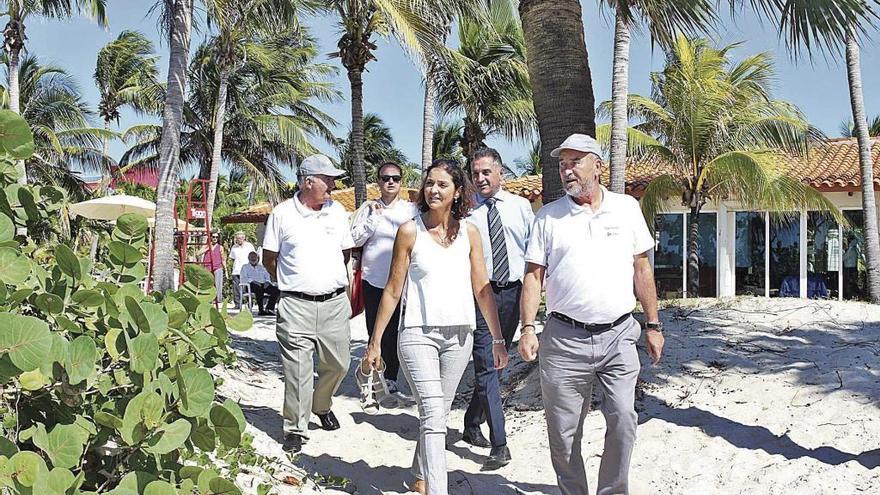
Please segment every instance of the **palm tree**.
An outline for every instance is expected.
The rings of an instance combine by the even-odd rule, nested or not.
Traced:
[[[438,70],[437,87],[439,106],[444,114],[463,114],[464,122],[461,139],[461,148],[466,158],[475,150],[484,145],[484,139],[494,134],[500,134],[509,139],[526,139],[534,134],[536,124],[532,102],[522,29],[510,0],[494,0],[489,7],[489,24],[463,17],[459,22],[459,47],[449,52],[449,62]]]
[[[857,137],[852,120],[851,120],[840,123],[839,129],[841,137],[853,138]],[[880,115],[875,115],[868,123],[868,133],[870,137],[880,137]]]
[[[535,111],[542,148],[543,190],[543,200],[545,204],[560,197],[564,194],[558,171],[558,162],[548,154],[573,132],[595,135],[595,102],[584,36],[581,7],[579,0],[520,0],[519,9],[528,56],[527,60]]]
[[[84,199],[87,193],[79,171],[102,174],[108,174],[113,162],[102,152],[101,141],[116,134],[90,126],[89,120],[93,116],[71,76],[62,68],[49,64],[41,64],[35,55],[26,55],[20,59],[18,76],[21,106],[19,112],[32,128],[36,148],[34,155],[26,161],[29,182],[63,187],[73,199]],[[9,85],[13,74],[7,74],[7,85],[0,87],[4,107],[11,103]],[[5,66],[7,61],[4,54],[0,60]]]
[[[611,131],[609,164],[610,168],[610,187],[613,192],[624,193],[627,138],[627,106],[630,36],[631,28],[640,24],[646,24],[652,40],[660,43],[661,46],[668,46],[677,32],[693,33],[699,31],[705,31],[715,19],[712,1],[706,0],[599,0],[615,12],[615,24],[612,89]]]
[[[437,19],[449,19],[456,13],[467,9],[474,4],[473,0],[325,0],[326,8],[338,16],[342,35],[337,45],[338,51],[330,55],[340,59],[347,72],[351,87],[351,99],[352,117],[350,146],[352,150],[353,169],[352,174],[355,191],[356,205],[360,205],[366,198],[366,173],[364,165],[363,92],[362,76],[369,62],[375,60],[374,52],[377,48],[372,37],[393,35],[404,49],[420,64],[424,64],[426,55],[438,51],[443,44],[443,33],[447,26]]]
[[[431,153],[432,159],[450,159],[462,163],[464,159],[460,145],[463,126],[460,121],[446,120],[442,120],[434,124],[432,135],[432,148]]]
[[[9,78],[8,90],[9,104],[9,109],[20,114],[21,103],[20,99],[21,95],[18,76],[21,52],[25,49],[25,23],[28,17],[39,16],[50,18],[66,18],[77,12],[86,14],[91,18],[97,21],[100,26],[106,26],[107,21],[105,9],[106,0],[6,0],[0,3],[3,7],[2,11],[9,19],[4,29],[4,50],[7,56],[7,62]],[[24,162],[17,162],[20,174],[19,183],[26,184],[27,176]]]
[[[187,80],[187,68],[191,36],[193,5],[193,0],[160,0],[155,7],[160,8],[161,24],[169,39],[170,50],[165,102],[162,123],[161,143],[159,151],[159,180],[157,188],[156,220],[154,234],[155,258],[152,272],[153,278],[153,287],[160,292],[174,288],[173,272],[174,262],[173,233],[174,225],[173,214],[174,202],[178,181],[178,166],[180,151],[180,133],[183,122],[183,111]]]
[[[158,71],[156,64],[158,57],[154,52],[153,44],[141,33],[134,31],[123,31],[117,38],[106,45],[99,51],[94,74],[94,79],[100,94],[98,109],[100,115],[104,122],[105,131],[110,131],[111,122],[119,122],[121,109],[128,106],[140,114],[157,114],[161,107],[164,90],[157,81]],[[103,140],[103,154],[108,156],[108,140],[105,136]]]
[[[629,131],[631,152],[640,159],[655,159],[662,170],[667,170],[649,183],[641,200],[643,213],[650,225],[668,198],[679,198],[689,212],[688,239],[688,291],[696,295],[699,282],[699,261],[697,251],[697,239],[700,211],[707,202],[734,197],[747,208],[774,211],[786,211],[815,209],[829,211],[838,221],[845,222],[833,203],[817,191],[795,179],[779,172],[776,165],[786,156],[805,156],[808,144],[821,136],[806,121],[798,109],[790,103],[771,99],[769,85],[774,76],[772,61],[767,53],[750,56],[738,63],[730,61],[729,52],[738,45],[715,49],[702,39],[692,41],[679,35],[667,55],[667,64],[662,72],[652,74],[652,98],[635,95],[629,96],[629,113],[643,121]],[[607,141],[611,129],[606,125],[600,128],[600,138]],[[611,102],[604,102],[601,111],[608,112]]]
[[[367,113],[364,117],[363,127],[364,131],[364,159],[367,176],[374,177],[381,163],[391,161],[401,165],[409,163],[404,153],[396,147],[390,129],[377,114]],[[351,177],[354,165],[353,154],[351,143],[352,133],[349,132],[348,138],[337,142],[337,148],[343,168],[348,172],[347,176]]]
[[[210,181],[207,203],[208,221],[210,225],[216,196],[216,186],[219,176],[222,156],[224,123],[230,77],[247,59],[257,57],[271,63],[271,54],[262,52],[261,43],[266,37],[298,26],[297,10],[302,2],[295,0],[245,0],[241,1],[213,0],[209,5],[209,22],[216,25],[219,32],[208,45],[212,53],[219,79],[218,92],[214,114],[212,156],[209,177]]]
[[[514,163],[522,175],[539,175],[542,173],[541,162],[541,142],[538,140],[533,143],[530,149],[527,157],[515,160]]]
[[[318,151],[310,142],[315,138],[336,142],[330,128],[337,123],[313,105],[315,100],[334,101],[339,96],[325,79],[335,71],[330,65],[313,63],[317,56],[317,44],[301,30],[291,29],[273,36],[250,48],[252,54],[229,77],[221,158],[228,165],[230,175],[253,185],[259,193],[276,201],[285,182],[280,166],[292,166],[302,158]],[[181,134],[180,169],[196,171],[201,178],[209,178],[214,161],[215,113],[220,82],[214,49],[208,41],[197,49],[190,70],[190,91],[184,111],[184,121]],[[135,141],[119,162],[122,171],[136,169],[158,170],[161,130],[160,126],[144,125],[135,127],[126,133],[125,139]]]

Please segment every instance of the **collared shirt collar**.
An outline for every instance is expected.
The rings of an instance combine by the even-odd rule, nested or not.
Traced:
[[[332,201],[328,201],[323,204],[320,210],[314,210],[308,207],[302,203],[299,199],[300,192],[299,191],[293,196],[294,204],[297,210],[302,217],[317,216],[325,215],[329,212],[329,207]]]
[[[602,192],[602,200],[598,211],[594,211],[589,206],[577,204],[571,196],[566,193],[567,201],[570,212],[574,215],[582,213],[587,213],[593,215],[597,215],[603,212],[607,209],[607,203],[610,196],[607,190],[604,186],[600,185],[600,188]]]
[[[503,188],[498,190],[493,197],[496,201],[504,201],[504,193],[506,193]],[[478,205],[484,204],[489,198],[482,197],[479,193],[475,193],[475,198]]]

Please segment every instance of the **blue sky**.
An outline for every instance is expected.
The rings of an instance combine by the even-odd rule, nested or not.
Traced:
[[[832,137],[838,136],[839,123],[851,118],[844,57],[816,55],[812,61],[804,58],[795,64],[769,24],[762,24],[751,12],[744,12],[733,21],[727,16],[713,39],[720,44],[744,42],[734,55],[737,59],[759,52],[771,52],[776,60],[777,76],[774,95],[798,105],[812,123]],[[154,17],[147,17],[149,0],[111,0],[108,7],[109,27],[105,30],[82,18],[59,22],[32,18],[27,23],[28,49],[42,60],[62,66],[76,79],[90,105],[96,109],[98,94],[92,78],[97,51],[125,29],[140,30],[155,41],[161,56],[159,65],[163,80],[167,67],[167,45],[160,42]],[[420,75],[394,41],[379,39],[376,61],[370,63],[364,78],[364,111],[379,114],[391,130],[396,143],[413,162],[420,158],[423,89]],[[581,2],[594,92],[597,103],[610,98],[610,90],[613,25],[611,17],[597,8],[597,1]],[[340,68],[334,82],[344,97],[339,103],[319,105],[339,122],[336,135],[344,136],[350,126],[350,109],[348,80],[338,59],[328,59],[325,54],[335,51],[338,29],[334,18],[311,18],[305,22],[319,39],[321,58]],[[663,67],[663,54],[652,48],[646,34],[634,35],[631,56],[630,87],[632,93],[649,94],[648,74]],[[868,117],[880,113],[880,92],[871,89],[880,87],[880,56],[876,41],[869,41],[862,49],[862,73]],[[528,143],[510,142],[500,138],[490,138],[487,143],[497,148],[508,163],[527,154]],[[139,122],[139,118],[129,112],[124,112],[121,129]],[[118,142],[111,145],[111,152],[118,160],[125,146]],[[205,37],[206,33],[195,33],[193,39],[193,48]],[[332,155],[332,150],[326,143],[318,142],[317,146]]]

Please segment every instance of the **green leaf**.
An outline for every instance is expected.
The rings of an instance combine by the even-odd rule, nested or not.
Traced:
[[[4,456],[10,458],[14,455],[19,451],[18,447],[11,441],[5,437],[0,436],[0,456]]]
[[[62,313],[64,310],[64,304],[62,299],[57,295],[50,293],[42,293],[37,296],[34,301],[35,306],[42,312],[47,315],[56,315]]]
[[[52,338],[47,323],[33,317],[16,315],[8,313],[0,313],[0,353],[8,352],[13,364],[23,371],[30,371],[37,368],[49,357],[52,344]]]
[[[73,340],[69,347],[68,358],[65,364],[65,369],[68,375],[70,384],[75,385],[95,374],[95,365],[98,355],[97,346],[92,338],[84,335],[82,335]]]
[[[57,244],[55,247],[55,254],[57,263],[62,272],[76,281],[79,281],[82,277],[81,266],[78,258],[69,247],[63,244]]]
[[[120,339],[122,332],[122,330],[118,328],[111,328],[106,332],[104,339],[105,348],[113,361],[118,361],[122,351],[125,349],[125,341]]]
[[[167,482],[162,480],[158,480],[152,482],[148,485],[142,495],[177,495],[178,493],[174,486]]]
[[[233,317],[228,319],[227,323],[230,328],[235,331],[245,331],[250,329],[253,325],[253,317],[250,311],[241,311]]]
[[[4,214],[0,214],[0,242],[4,242],[9,241],[14,239],[15,231],[15,226],[10,218]]]
[[[0,153],[8,154],[12,158],[16,160],[26,160],[32,156],[35,148],[33,136],[29,124],[19,115],[9,110],[0,110]]]
[[[163,425],[157,429],[153,437],[148,441],[149,447],[145,448],[148,452],[156,454],[167,454],[181,447],[190,435],[191,427],[190,422],[185,419],[178,419],[172,423]]]
[[[201,493],[209,493],[209,487],[210,481],[218,477],[219,473],[212,469],[205,469],[198,475],[197,485]]]
[[[106,411],[99,411],[95,413],[94,419],[97,423],[101,425],[119,430],[123,427],[123,420],[117,416]]]
[[[196,418],[197,423],[191,434],[191,440],[196,447],[205,452],[213,452],[216,447],[215,439],[216,435],[206,419],[202,418]]]
[[[155,335],[148,333],[144,333],[130,340],[129,345],[130,366],[133,372],[144,374],[152,372],[158,367],[159,347],[158,341]]]
[[[57,425],[47,434],[44,425],[40,424],[33,438],[34,444],[46,453],[54,467],[71,468],[78,466],[83,455],[84,445],[80,427],[73,425]]]
[[[213,330],[213,335],[221,342],[226,342],[228,339],[228,332],[225,321],[217,308],[210,306],[210,319]],[[248,310],[242,312],[250,314]]]
[[[107,245],[111,258],[111,260],[114,264],[126,267],[131,267],[143,259],[143,255],[141,254],[140,250],[130,244],[117,240],[113,240]]]
[[[10,359],[8,354],[3,354],[0,358],[0,384],[5,384],[9,382],[9,380],[20,375],[23,372],[15,366]]]
[[[71,296],[71,301],[83,307],[90,308],[99,307],[104,304],[104,297],[100,291],[89,289],[84,289],[74,292]]]
[[[224,407],[220,405],[214,405],[211,409],[210,414],[210,418],[216,432],[221,442],[228,447],[233,448],[238,447],[241,441],[241,437],[242,431],[238,421],[232,413]]]
[[[243,412],[238,403],[228,398],[224,401],[223,405],[236,419],[239,425],[241,432],[245,431],[247,424],[246,418]]]
[[[128,310],[130,319],[141,332],[148,333],[151,331],[150,327],[150,323],[139,303],[136,299],[130,296],[126,296],[124,302],[127,310]]]
[[[151,333],[152,333],[160,340],[167,332],[169,324],[169,317],[161,305],[155,303],[145,302],[140,305],[144,316],[146,319]]]
[[[189,479],[193,481],[198,481],[200,474],[205,470],[197,466],[182,466],[179,471],[178,474],[181,479]]]
[[[209,482],[209,487],[211,495],[241,495],[240,490],[231,482],[225,479],[218,477],[216,477]]]
[[[132,213],[126,213],[117,218],[114,231],[119,234],[128,239],[133,239],[145,236],[148,229],[148,224],[147,220],[143,215]]]
[[[179,409],[184,416],[191,417],[196,417],[205,415],[208,411],[214,399],[215,391],[213,378],[207,370],[203,368],[191,368],[183,371],[177,381],[181,399]]]
[[[145,490],[148,484],[158,479],[157,476],[151,473],[140,471],[136,471],[128,474],[123,477],[118,486],[119,487],[132,491],[136,494],[142,494]]]
[[[178,329],[185,323],[189,315],[183,304],[174,297],[169,295],[166,298],[164,302],[165,310],[168,316],[168,326]]]
[[[33,492],[38,494],[55,495],[66,495],[67,489],[71,487],[76,480],[71,471],[63,468],[55,467],[45,476],[38,477],[34,486]]]
[[[214,283],[214,275],[202,266],[196,265],[188,265],[184,268],[186,281],[181,288],[196,296],[200,301],[207,301],[213,299],[216,294]]]
[[[164,404],[160,396],[154,392],[147,390],[140,393],[130,400],[126,406],[124,415],[122,421],[122,428],[119,430],[123,440],[130,445],[134,445],[141,442],[145,437],[147,432],[156,425],[161,418]]]
[[[21,451],[10,457],[10,462],[13,469],[12,478],[25,487],[32,487],[40,473],[49,471],[44,461],[37,453],[30,451]]]
[[[31,262],[25,256],[20,256],[18,252],[11,248],[5,247],[0,249],[0,281],[4,282],[11,285],[18,285],[24,282],[27,278],[31,271]]]
[[[38,368],[30,371],[24,372],[18,377],[23,389],[31,391],[37,390],[49,384],[50,382],[49,378],[44,375]]]

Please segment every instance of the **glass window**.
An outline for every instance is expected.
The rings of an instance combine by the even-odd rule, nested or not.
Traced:
[[[655,224],[654,274],[657,287],[658,297],[663,299],[680,298],[682,294],[683,271],[682,267],[683,257],[683,214],[661,214],[656,217]]]
[[[716,285],[717,271],[717,241],[716,234],[717,218],[716,213],[699,213],[699,220],[697,242],[697,251],[699,262],[699,284],[698,297],[717,297]],[[688,213],[687,217],[689,222],[690,215]]]
[[[859,210],[849,210],[843,212],[850,224],[851,229],[844,234],[843,257],[843,299],[868,300],[866,264],[863,247],[865,242],[864,231],[863,212]]]
[[[841,252],[841,240],[839,227],[836,221],[825,213],[810,211],[807,218],[807,263],[808,283],[807,296],[813,298],[825,297],[838,298],[839,267]]]
[[[765,222],[763,214],[758,212],[738,212],[735,214],[736,224],[735,253],[736,257],[735,282],[735,295],[764,295],[765,278]]]
[[[794,212],[770,214],[770,240],[769,244],[770,250],[769,269],[770,297],[799,297],[800,267],[799,244],[800,231],[799,214]],[[821,296],[827,298],[827,288]]]

